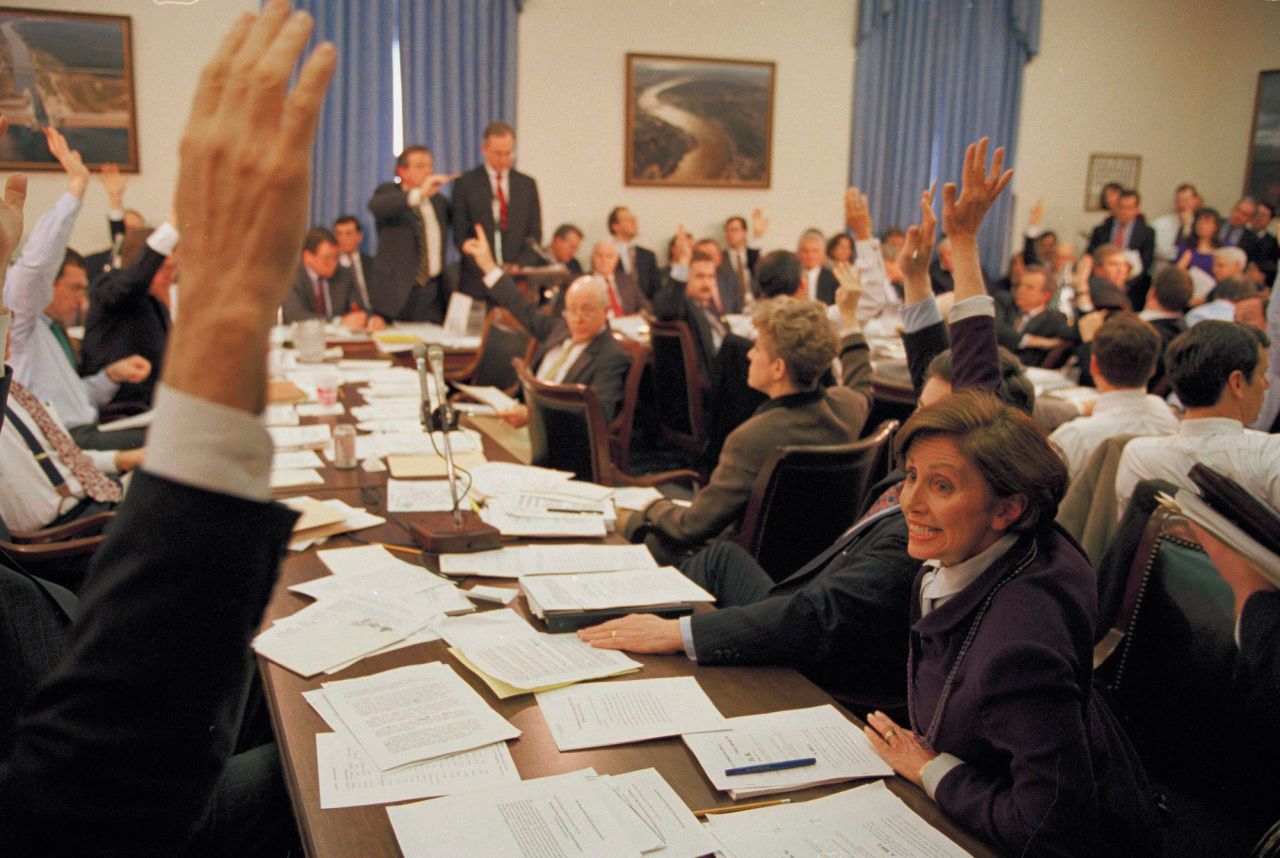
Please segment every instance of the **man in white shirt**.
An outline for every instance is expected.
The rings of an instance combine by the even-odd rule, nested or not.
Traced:
[[[661,284],[661,279],[655,254],[650,250],[635,243],[638,232],[638,219],[628,208],[620,206],[611,210],[607,219],[607,226],[619,255],[619,266],[621,270],[635,278],[638,285],[647,298],[652,300]]]
[[[612,242],[600,241],[594,245],[591,260],[592,269],[590,273],[605,283],[607,290],[606,307],[609,317],[614,318],[634,314],[644,310],[652,310],[652,305],[640,290],[635,278],[625,272],[619,270],[619,256],[616,248]]]
[[[1155,255],[1157,259],[1167,263],[1177,263],[1179,236],[1190,237],[1196,210],[1203,206],[1203,201],[1194,185],[1189,183],[1182,183],[1176,188],[1174,200],[1174,211],[1157,218],[1152,225],[1155,232]]]
[[[804,297],[831,305],[835,303],[835,295],[839,282],[833,273],[823,265],[825,258],[825,240],[821,232],[811,229],[802,235],[797,248],[796,255],[800,262],[805,289]]]
[[[451,177],[434,173],[434,160],[429,148],[419,145],[406,146],[397,158],[394,181],[380,184],[367,204],[375,219],[377,242],[373,282],[369,284],[371,309],[386,319],[440,322],[444,319],[447,297],[444,279],[444,253],[452,215],[450,202],[440,189]]]
[[[867,198],[857,187],[851,187],[845,193],[845,209],[846,225],[854,237],[855,253],[853,265],[860,291],[857,313],[859,321],[869,336],[896,336],[901,323],[901,300],[891,284],[879,241],[872,232],[872,220]]]
[[[1111,314],[1095,334],[1091,356],[1090,372],[1100,394],[1091,415],[1066,422],[1052,433],[1051,438],[1064,450],[1071,479],[1075,478],[1092,452],[1106,439],[1121,434],[1146,435],[1170,435],[1178,430],[1178,421],[1163,400],[1146,392],[1147,383],[1155,368],[1161,345],[1160,336],[1152,326],[1131,313]]]
[[[1187,475],[1193,465],[1200,462],[1223,473],[1273,509],[1280,509],[1280,437],[1244,429],[1257,418],[1269,385],[1269,338],[1265,332],[1232,322],[1207,320],[1173,340],[1166,355],[1166,367],[1175,392],[1186,409],[1186,416],[1173,437],[1133,439],[1125,448],[1118,467],[1116,484],[1118,514],[1122,516],[1140,479],[1161,479],[1188,488],[1194,487]]]
[[[1214,271],[1232,272],[1219,279],[1211,294],[1214,299],[1189,310],[1186,315],[1187,327],[1193,327],[1204,320],[1213,319],[1224,321],[1234,321],[1236,316],[1236,304],[1258,296],[1257,288],[1241,274],[1243,253],[1239,248],[1229,247],[1215,250]],[[1219,264],[1219,254],[1232,259],[1228,264]]]
[[[749,239],[746,219],[736,215],[727,219],[723,225],[725,244],[721,266],[727,272],[739,291],[743,308],[747,307],[754,301],[755,291],[752,281],[760,255],[761,241],[768,224],[761,209],[756,208],[752,216],[752,233]]]

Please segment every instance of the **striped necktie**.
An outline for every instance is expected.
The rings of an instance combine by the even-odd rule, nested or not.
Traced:
[[[95,467],[91,461],[34,395],[15,380],[11,385],[10,395],[30,416],[50,444],[59,461],[71,472],[84,488],[89,497],[98,502],[119,502],[122,497],[121,487]]]

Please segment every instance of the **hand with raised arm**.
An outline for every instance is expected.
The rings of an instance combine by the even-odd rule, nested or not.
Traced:
[[[921,220],[919,224],[909,226],[897,262],[904,278],[904,303],[909,306],[926,300],[933,294],[929,274],[929,265],[932,257],[936,235],[937,220],[932,207],[937,183],[922,193],[920,198]]]
[[[468,238],[461,247],[462,252],[473,259],[483,275],[487,275],[498,267],[493,257],[488,239],[482,224],[475,224],[475,237]]]
[[[127,178],[119,169],[118,165],[109,163],[101,166],[98,177],[108,195],[108,206],[111,211],[118,211],[123,209],[124,192],[127,184]]]
[[[306,13],[290,13],[288,2],[271,0],[257,17],[247,13],[237,21],[201,74],[180,148],[181,160],[174,205],[183,239],[183,275],[180,281],[181,312],[177,316],[162,377],[166,385],[203,399],[255,414],[265,405],[268,334],[281,301],[291,286],[306,224],[311,180],[311,149],[324,94],[336,64],[336,50],[328,42],[317,47],[302,64],[291,91],[289,80],[310,36],[313,22]]]
[[[752,214],[752,233],[754,238],[758,239],[762,238],[769,225],[769,221],[763,214],[762,208],[755,208]]]
[[[987,169],[987,152],[989,141],[986,137],[967,147],[963,165],[961,186],[958,190],[954,183],[947,183],[943,188],[942,227],[954,250],[953,269],[955,299],[957,303],[970,297],[987,294],[979,260],[977,236],[985,216],[994,202],[1012,179],[1013,170],[1003,171],[1004,151],[1002,147],[995,150],[990,170]]]
[[[873,238],[871,217],[867,197],[856,187],[851,187],[846,191],[844,199],[846,224],[858,242]]]
[[[50,152],[59,163],[68,176],[68,191],[78,198],[83,198],[90,176],[90,172],[84,164],[80,153],[76,150],[71,149],[64,136],[50,125],[44,129],[47,144]]]

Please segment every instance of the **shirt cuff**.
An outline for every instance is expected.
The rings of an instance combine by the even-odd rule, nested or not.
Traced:
[[[124,220],[125,210],[117,209],[110,209],[108,212],[108,219],[112,222],[120,222]]]
[[[486,288],[492,289],[502,277],[504,272],[502,268],[495,268],[483,277],[483,281]]]
[[[413,188],[407,192],[407,202],[410,208],[416,208],[420,206],[423,201],[423,192],[421,188]]]
[[[922,770],[922,788],[931,799],[935,799],[935,792],[942,779],[952,770],[958,766],[963,765],[964,761],[954,755],[943,753],[936,757],[924,766]]]
[[[179,231],[171,224],[167,222],[156,229],[147,239],[147,245],[161,255],[168,257],[172,254],[179,240]]]
[[[957,302],[952,307],[949,313],[949,321],[953,324],[967,318],[982,316],[995,317],[995,301],[990,295],[977,295]]]
[[[854,244],[855,244],[856,258],[864,257],[864,253],[880,253],[880,240],[874,236],[864,240],[855,239]]]
[[[936,324],[942,323],[943,319],[935,298],[930,296],[924,300],[914,304],[904,306],[901,312],[903,329],[904,333],[914,333]]]
[[[670,266],[670,279],[687,283],[688,279],[688,266],[684,265],[674,264]]]
[[[82,450],[89,459],[96,469],[105,474],[112,475],[118,473],[115,458],[118,451],[112,450]]]
[[[1035,240],[1043,234],[1043,228],[1037,225],[1029,225],[1025,232],[1025,237]]]
[[[686,615],[678,618],[680,633],[683,647],[686,655],[690,660],[697,661],[696,650],[694,644],[691,621],[693,617]]]
[[[269,478],[272,456],[272,444],[261,417],[241,410],[217,404],[162,385],[157,385],[154,423],[148,432],[148,448],[144,469],[151,473],[187,485],[252,501],[270,500]]]

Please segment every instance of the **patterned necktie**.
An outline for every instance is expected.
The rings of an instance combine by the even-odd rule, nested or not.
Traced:
[[[50,326],[51,330],[57,340],[64,351],[67,358],[73,367],[77,366],[72,347],[64,329],[57,321],[51,321]]]
[[[625,315],[617,294],[614,278],[611,276],[607,278],[610,307],[613,317],[618,318]]]
[[[53,449],[59,460],[81,484],[90,498],[99,502],[119,502],[123,496],[120,486],[96,468],[91,461],[32,393],[15,381],[11,384],[10,395],[32,418]]]
[[[328,296],[327,280],[324,278],[317,278],[316,285],[316,310],[323,318],[327,319],[331,318],[332,313]]]
[[[548,369],[544,378],[548,383],[557,384],[561,383],[558,378],[559,373],[564,366],[574,346],[572,340],[566,340],[560,353],[552,363]]]
[[[497,197],[499,204],[499,227],[501,231],[506,231],[508,227],[508,203],[503,184],[503,173],[498,173],[496,182],[497,188]]]

